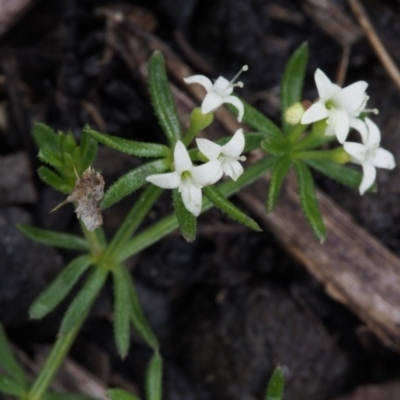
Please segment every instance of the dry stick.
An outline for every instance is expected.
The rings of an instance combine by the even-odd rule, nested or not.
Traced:
[[[353,13],[357,19],[360,25],[363,29],[366,36],[381,62],[384,67],[391,78],[400,90],[400,73],[396,65],[393,61],[380,40],[367,15],[364,9],[359,0],[348,0],[349,5]]]
[[[306,267],[325,287],[327,293],[350,309],[363,320],[380,339],[389,346],[400,351],[400,259],[383,246],[379,241],[358,225],[353,222],[352,218],[327,196],[317,189],[317,194],[322,214],[328,230],[328,238],[323,246],[315,238],[301,210],[298,198],[297,186],[294,177],[290,176],[284,186],[277,206],[272,214],[266,214],[264,201],[268,190],[268,178],[260,179],[249,191],[243,192],[239,195],[248,206],[278,238],[286,250],[300,260]],[[182,82],[182,78],[193,73],[163,42],[151,36],[142,36],[144,46],[148,46],[148,51],[161,50],[166,58],[167,67],[177,82]],[[225,129],[227,134],[232,134],[237,126],[236,118],[225,109],[220,108],[216,114],[216,118]],[[197,84],[181,86],[200,102],[205,94]],[[181,101],[186,95],[182,91],[179,97],[178,112],[188,115],[187,105],[190,101]],[[148,60],[143,60],[139,70],[144,71]],[[173,92],[179,89],[173,85]]]

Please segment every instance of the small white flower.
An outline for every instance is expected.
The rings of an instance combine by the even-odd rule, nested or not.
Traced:
[[[246,157],[241,155],[244,149],[245,141],[243,130],[239,129],[235,133],[231,139],[225,145],[221,146],[206,139],[196,139],[199,150],[211,161],[217,161],[219,164],[219,179],[223,173],[229,176],[235,181],[238,179],[243,172],[243,168],[239,161],[245,161]]]
[[[195,216],[200,215],[202,204],[202,193],[201,188],[214,183],[220,178],[219,173],[219,161],[211,161],[199,166],[193,166],[191,159],[185,146],[181,141],[177,141],[174,151],[174,157],[175,171],[170,173],[156,174],[148,176],[146,180],[161,188],[168,189],[178,188],[181,194],[183,202],[187,210]]]
[[[327,118],[328,127],[325,133],[327,135],[335,135],[340,143],[344,143],[348,135],[350,127],[360,130],[365,130],[363,121],[357,118],[363,112],[368,111],[377,113],[377,110],[366,110],[365,108],[368,97],[365,92],[368,85],[365,81],[358,81],[342,89],[337,85],[331,82],[327,76],[318,68],[315,73],[315,80],[319,96],[319,100],[310,107],[302,116],[301,123],[305,125]]]
[[[241,82],[234,83],[235,81],[242,72],[248,70],[248,66],[246,64],[234,78],[230,81],[220,76],[213,84],[210,79],[202,75],[196,75],[184,78],[185,83],[189,84],[196,83],[200,84],[206,89],[207,93],[202,103],[201,108],[203,114],[213,112],[223,104],[226,103],[232,104],[238,111],[238,121],[241,122],[244,114],[244,107],[241,101],[236,97],[231,95],[233,91],[234,87],[243,87],[243,83]]]
[[[363,144],[352,142],[348,142],[344,143],[344,149],[351,157],[353,162],[362,166],[363,172],[363,178],[359,188],[360,194],[364,194],[371,186],[374,182],[376,177],[376,167],[381,168],[392,169],[396,166],[393,154],[386,150],[380,147],[380,141],[381,137],[379,129],[370,119],[366,118],[365,122],[367,129],[366,134],[362,133],[362,138]]]

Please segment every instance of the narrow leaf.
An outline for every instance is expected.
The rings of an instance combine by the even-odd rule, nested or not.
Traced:
[[[50,127],[43,123],[35,123],[33,127],[33,136],[37,146],[40,149],[47,149],[52,152],[56,155],[61,157],[61,152],[58,135],[53,131]]]
[[[130,294],[129,279],[126,279],[128,272],[123,265],[115,266],[112,271],[114,286],[114,332],[118,353],[123,359],[127,355],[130,343],[130,319],[131,311]]]
[[[92,274],[88,278],[85,284],[73,301],[69,307],[62,321],[60,331],[61,334],[66,334],[78,323],[80,319],[90,308],[97,296],[100,292],[107,278],[108,272],[99,267],[96,266]]]
[[[268,153],[275,156],[283,155],[289,152],[291,148],[291,142],[286,138],[282,137],[276,138],[277,137],[274,138],[266,139],[261,142],[261,147]]]
[[[63,164],[63,162],[61,158],[52,151],[45,148],[43,149],[39,149],[39,151],[38,156],[41,161],[50,165],[56,168],[62,168]]]
[[[61,393],[49,392],[51,393],[46,393],[44,397],[44,400],[98,400],[92,397],[76,393]]]
[[[153,350],[158,350],[159,346],[158,340],[153,331],[142,310],[136,290],[131,276],[128,273],[126,278],[129,283],[129,295],[131,307],[131,312],[130,316],[133,324],[135,328],[138,333],[144,340]]]
[[[149,88],[153,104],[157,118],[166,135],[172,149],[175,145],[176,141],[181,138],[181,132],[178,114],[171,93],[166,72],[164,59],[161,53],[157,51],[151,57],[149,61]]]
[[[165,172],[168,168],[168,164],[166,160],[156,160],[140,166],[124,175],[111,185],[105,194],[102,204],[103,209],[108,208],[147,183],[146,177],[153,174],[157,174]]]
[[[107,392],[107,396],[111,399],[109,400],[141,400],[137,396],[131,393],[121,389],[117,388],[113,389],[109,389]]]
[[[180,194],[177,189],[173,189],[173,199],[174,209],[182,235],[187,242],[192,242],[195,240],[196,236],[197,221],[195,216],[186,209],[184,205]]]
[[[261,229],[257,223],[251,218],[246,215],[222,194],[219,189],[214,186],[208,186],[203,188],[203,191],[206,197],[218,208],[225,213],[234,220],[244,225],[253,230],[257,231],[261,231]]]
[[[358,188],[362,180],[362,173],[346,166],[327,160],[307,159],[303,159],[308,165],[331,178],[344,185],[353,188]],[[373,191],[377,188],[375,183],[369,191]]]
[[[22,394],[23,394],[24,390],[20,385],[11,379],[3,375],[0,375],[0,392],[4,392],[3,393],[21,398]]]
[[[277,367],[274,371],[269,382],[266,393],[265,400],[282,400],[283,396],[284,388],[284,373],[282,368],[281,367]]]
[[[31,318],[37,319],[41,319],[54,309],[70,292],[78,280],[91,264],[93,259],[88,255],[83,255],[71,261],[49,286],[43,291],[30,307],[29,313]]]
[[[9,376],[22,387],[26,387],[28,384],[28,380],[23,370],[18,363],[15,358],[11,349],[10,345],[3,327],[0,322],[0,365]]]
[[[89,247],[86,241],[82,238],[76,235],[68,234],[42,229],[28,225],[24,224],[18,224],[17,226],[19,230],[32,240],[43,244],[55,247],[75,250],[82,251],[89,251]]]
[[[242,122],[248,125],[257,131],[269,134],[275,136],[281,136],[282,132],[278,126],[271,120],[259,111],[241,98],[240,99],[243,104],[244,108],[244,116]],[[238,113],[236,108],[228,104],[227,106],[231,112],[233,112],[237,117]]]
[[[275,205],[279,195],[281,188],[283,182],[292,164],[292,161],[290,157],[286,156],[279,159],[276,163],[272,172],[269,188],[268,198],[267,203],[267,211],[270,212],[272,211]]]
[[[66,184],[64,180],[56,173],[47,167],[43,166],[39,167],[37,171],[40,178],[43,182],[52,187],[56,190],[61,192],[65,194],[69,194],[72,192],[73,188]]]
[[[326,230],[318,205],[313,178],[309,169],[305,163],[301,161],[296,161],[294,165],[296,172],[299,185],[300,199],[303,211],[317,238],[322,242],[325,240],[326,234]]]
[[[303,43],[293,54],[286,65],[281,85],[281,107],[284,131],[285,133],[292,126],[286,122],[284,116],[285,111],[295,103],[301,101],[302,91],[305,73],[307,65],[309,52],[307,43]]]
[[[90,138],[88,142],[88,145],[87,150],[85,150],[81,148],[81,155],[82,161],[81,159],[82,168],[80,172],[82,173],[88,169],[93,164],[97,154],[98,147],[97,143],[94,139]]]
[[[114,149],[130,155],[141,157],[165,157],[169,155],[169,150],[167,146],[153,143],[148,143],[129,140],[98,132],[91,129],[85,126],[84,131],[88,133],[99,142],[105,145]]]
[[[146,381],[146,400],[162,400],[162,388],[163,364],[161,356],[157,353],[155,353],[150,360],[147,372]]]

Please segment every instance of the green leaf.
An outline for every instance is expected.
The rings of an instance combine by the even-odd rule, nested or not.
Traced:
[[[4,370],[18,385],[26,388],[28,384],[28,380],[23,370],[17,362],[14,356],[10,346],[5,332],[3,327],[0,322],[0,365]]]
[[[114,286],[114,334],[118,352],[121,357],[125,358],[129,350],[130,342],[130,325],[131,305],[130,298],[129,273],[123,265],[117,265],[112,270]]]
[[[171,93],[166,72],[164,58],[160,52],[156,51],[151,57],[149,61],[149,88],[153,104],[157,118],[166,135],[172,149],[175,145],[176,141],[181,138],[181,132],[178,114]]]
[[[40,167],[39,167],[37,171],[40,178],[43,182],[52,187],[56,190],[61,192],[65,194],[70,194],[74,188],[69,185],[56,173],[47,167],[42,166]]]
[[[110,389],[107,391],[107,395],[110,399],[111,400],[141,400],[137,396],[126,391],[118,388],[114,388],[116,389]]]
[[[243,104],[244,108],[244,116],[242,122],[248,125],[257,131],[265,133],[270,135],[277,136],[281,136],[282,132],[278,126],[267,117],[259,111],[241,98],[240,99]],[[228,104],[226,105],[232,113],[233,112],[237,117],[238,113],[236,108]]]
[[[89,396],[83,395],[76,393],[61,393],[49,392],[51,393],[46,393],[44,397],[44,400],[98,400],[94,398]]]
[[[3,393],[21,398],[24,391],[24,388],[23,388],[17,383],[11,379],[3,375],[0,375],[0,392],[4,392]]]
[[[56,168],[62,168],[63,166],[63,162],[61,158],[52,151],[45,148],[43,149],[39,149],[38,157],[41,161],[50,165]]]
[[[163,364],[161,356],[157,353],[155,353],[150,360],[147,372],[146,379],[146,400],[162,400],[162,388]]]
[[[62,233],[54,231],[42,229],[28,225],[24,224],[17,224],[18,229],[23,233],[29,238],[34,241],[47,245],[55,247],[68,249],[80,251],[89,251],[89,247],[86,241],[82,238],[78,236],[70,234]]]
[[[173,199],[174,209],[182,235],[187,242],[193,242],[196,237],[197,219],[193,214],[188,211],[183,203],[181,195],[176,188],[173,191]]]
[[[287,138],[283,137],[278,137],[280,138],[276,138],[266,139],[261,142],[261,147],[267,152],[272,155],[277,156],[283,155],[288,153],[291,149],[292,145],[290,141]]]
[[[31,318],[37,319],[41,319],[54,309],[68,294],[82,275],[92,263],[92,258],[88,255],[84,255],[73,259],[55,279],[39,296],[30,307],[29,313]]]
[[[61,151],[60,147],[59,138],[57,134],[50,127],[43,123],[35,123],[33,127],[33,136],[37,146],[40,149],[46,149],[49,151],[53,152],[55,156],[61,157]]]
[[[83,139],[86,137],[90,138],[86,140],[81,144],[81,160],[82,168],[80,172],[81,174],[89,168],[93,164],[97,154],[98,147],[97,142],[88,135],[83,132]]]
[[[325,240],[326,234],[326,230],[318,205],[313,178],[309,169],[303,161],[298,160],[294,164],[299,185],[300,199],[303,211],[317,238],[322,242]]]
[[[292,164],[292,159],[288,156],[279,159],[276,163],[272,172],[269,188],[268,198],[267,203],[267,211],[270,212],[272,211],[275,205],[279,195],[281,188],[283,182]]]
[[[284,132],[286,132],[292,126],[285,121],[284,114],[287,109],[295,103],[301,101],[302,91],[305,73],[307,65],[309,52],[307,43],[303,43],[293,54],[286,65],[281,85],[281,107]]]
[[[158,350],[159,346],[158,340],[153,331],[151,327],[143,313],[132,277],[127,273],[127,280],[129,283],[129,292],[131,307],[131,312],[130,316],[133,324],[135,328],[138,333],[142,338],[153,350]]]
[[[74,135],[70,131],[65,134],[60,134],[61,140],[61,150],[63,154],[72,154],[75,149],[77,145]]]
[[[283,396],[284,388],[284,373],[282,368],[281,367],[277,367],[274,371],[269,381],[266,393],[265,400],[282,400]]]
[[[107,278],[108,272],[102,268],[96,266],[92,273],[88,278],[84,285],[69,307],[61,323],[60,334],[67,334],[70,330],[76,326],[80,319],[90,308],[97,296],[100,292]]]
[[[140,157],[167,157],[170,152],[168,146],[152,143],[147,143],[124,139],[92,130],[86,126],[83,131],[87,132],[99,142],[109,147],[127,154]]]
[[[108,208],[147,183],[146,177],[153,174],[157,174],[165,172],[168,168],[168,162],[164,159],[162,160],[157,160],[144,164],[122,176],[115,182],[111,186],[107,191],[102,202],[102,208]]]
[[[208,199],[218,208],[225,213],[234,220],[244,225],[253,230],[257,231],[261,231],[261,229],[257,223],[253,219],[249,217],[245,214],[231,202],[223,196],[223,194],[219,191],[217,187],[213,186],[208,186],[203,188],[203,192]]]

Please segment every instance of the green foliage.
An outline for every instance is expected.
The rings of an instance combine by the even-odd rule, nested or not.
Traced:
[[[167,138],[171,148],[174,148],[176,141],[180,139],[182,135],[178,116],[175,104],[172,97],[166,72],[164,58],[160,52],[156,51],[151,57],[149,61],[149,87],[154,109],[159,122]]]
[[[130,317],[131,313],[130,290],[130,280],[126,278],[129,273],[123,265],[117,265],[112,269],[112,273],[114,285],[114,334],[118,352],[121,357],[125,358],[129,350],[130,342]]]
[[[44,400],[96,400],[95,398],[75,393],[61,393],[49,392],[51,393],[46,393],[44,397]]]
[[[89,247],[86,241],[80,237],[75,235],[62,233],[54,231],[37,228],[29,225],[23,224],[18,224],[17,226],[19,230],[32,240],[43,244],[55,247],[68,249],[80,251],[89,251]]]
[[[268,153],[275,156],[279,156],[284,155],[290,153],[291,149],[291,143],[287,138],[283,137],[277,137],[279,138],[273,137],[275,138],[264,139],[261,143],[262,148]]]
[[[116,388],[114,389],[110,389],[107,391],[107,395],[110,399],[111,400],[140,400],[138,397],[126,391],[121,389]]]
[[[24,391],[24,387],[23,389],[18,383],[11,379],[3,375],[0,375],[0,392],[13,396],[15,396],[19,398],[21,397]]]
[[[10,346],[5,332],[3,327],[0,322],[0,365],[8,375],[13,382],[19,387],[25,388],[28,384],[28,380],[23,370],[17,362],[14,356]],[[7,384],[8,380],[4,380],[3,383],[4,387],[7,387],[8,383]],[[10,392],[4,391],[8,394]]]
[[[169,166],[167,160],[160,159],[144,164],[120,177],[118,180],[111,185],[105,194],[102,202],[102,206],[104,209],[109,207],[118,202],[147,183],[146,177],[153,174],[157,174],[165,172]]]
[[[74,299],[68,309],[61,323],[60,333],[64,335],[68,333],[76,326],[79,321],[88,311],[104,285],[109,272],[100,267],[94,269],[92,273],[88,278],[83,287]]]
[[[283,398],[284,386],[284,373],[282,368],[278,366],[274,371],[269,381],[265,397],[265,400],[282,400]]]
[[[157,353],[155,353],[150,360],[147,372],[146,379],[146,400],[162,400],[162,372],[163,364],[161,356]]]
[[[86,271],[93,261],[89,255],[83,255],[71,261],[49,286],[44,290],[31,306],[29,312],[31,318],[37,319],[41,319],[54,309],[70,292],[84,272]]]
[[[253,219],[249,217],[245,214],[230,201],[224,197],[217,187],[212,186],[208,186],[203,188],[203,192],[208,199],[218,208],[225,213],[234,220],[255,231],[261,231],[261,229],[257,223]]]
[[[84,132],[92,136],[96,140],[104,145],[119,151],[133,156],[144,157],[166,157],[170,156],[170,151],[168,147],[164,145],[152,143],[148,143],[124,139],[110,135],[98,132],[91,129],[87,126],[84,127]]]
[[[81,175],[93,162],[97,151],[97,143],[86,134],[82,133],[82,141],[81,146],[78,146],[72,133],[55,132],[49,127],[42,123],[36,123],[33,129],[33,135],[39,150],[38,156],[41,161],[49,165],[49,167],[40,167],[38,171],[40,178],[47,184],[51,186],[55,189],[65,194],[70,194],[74,188],[77,175]]]
[[[297,176],[299,187],[301,205],[305,215],[318,239],[322,242],[325,240],[326,234],[326,230],[318,205],[313,178],[309,169],[303,161],[298,160],[294,164]]]
[[[303,86],[305,73],[307,65],[309,52],[307,43],[303,43],[293,54],[286,65],[281,85],[281,103],[282,121],[283,129],[285,133],[290,129],[290,125],[285,121],[284,114],[287,109],[295,103],[301,101],[302,90]]]
[[[292,159],[288,156],[284,156],[277,161],[273,170],[270,182],[269,189],[267,204],[267,208],[268,212],[272,211],[275,205],[279,195],[281,188],[283,182],[286,176],[289,171],[292,164]]]
[[[187,242],[191,242],[195,240],[196,234],[197,221],[195,216],[187,210],[183,203],[181,195],[177,189],[173,189],[173,198],[174,210],[179,226],[182,235]]]
[[[183,143],[187,146],[191,143],[195,136],[202,130],[209,126],[213,122],[214,118],[214,114],[212,113],[203,114],[200,108],[194,108],[190,116],[190,124],[188,130],[183,139]]]

